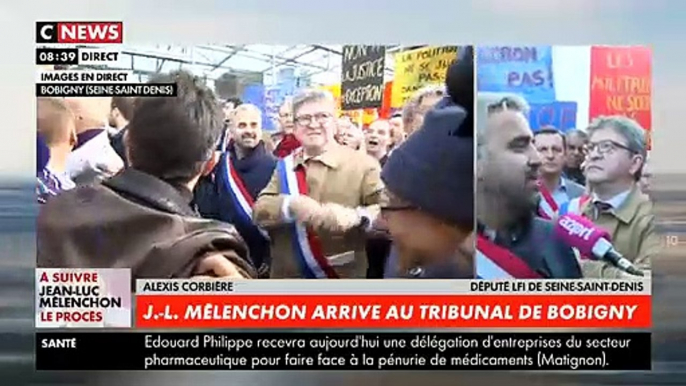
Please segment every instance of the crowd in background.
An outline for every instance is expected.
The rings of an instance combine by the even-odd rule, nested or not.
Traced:
[[[277,132],[262,131],[264,113],[259,108],[236,99],[218,100],[201,80],[184,71],[160,75],[154,82],[176,82],[179,92],[177,97],[38,99],[38,200],[43,204],[38,219],[38,265],[44,267],[131,267],[135,278],[210,276],[253,278],[494,278],[624,278],[632,275],[606,261],[587,255],[555,236],[556,220],[568,214],[582,216],[609,233],[616,251],[646,272],[659,247],[649,190],[648,152],[645,131],[633,120],[622,116],[598,117],[585,128],[564,133],[551,126],[531,131],[527,102],[517,96],[479,97],[479,119],[475,120],[473,56],[467,48],[446,73],[446,84],[424,88],[392,115],[362,126],[346,115],[339,115],[334,96],[323,90],[301,90],[286,99],[278,113]],[[518,262],[508,273],[492,261]],[[475,167],[473,132],[477,123]]]
[[[623,116],[597,117],[585,128],[564,133],[554,127],[543,127],[533,132],[528,122],[529,110],[525,100],[517,95],[501,96],[484,94],[478,103],[485,109],[477,131],[477,206],[479,239],[482,263],[477,259],[477,275],[486,278],[526,277],[531,278],[627,278],[635,275],[601,258],[603,254],[595,249],[583,253],[555,233],[556,222],[564,216],[580,216],[591,222],[593,226],[608,233],[615,251],[634,265],[637,270],[649,271],[652,258],[659,252],[660,247],[651,200],[648,195],[650,187],[650,172],[647,166],[648,150],[645,130],[634,120]],[[520,259],[526,263],[526,269],[513,274],[489,268],[489,262],[502,256]]]
[[[42,267],[130,267],[135,278],[209,276],[252,278],[369,278],[402,277],[473,278],[473,59],[469,47],[448,71],[446,85],[422,88],[399,112],[362,127],[346,115],[338,116],[334,96],[323,90],[302,90],[287,99],[280,109],[276,133],[262,131],[262,110],[237,99],[218,100],[200,79],[182,71],[160,75],[153,82],[176,82],[179,91],[177,97],[38,99],[38,198],[42,205],[38,220],[38,265]]]

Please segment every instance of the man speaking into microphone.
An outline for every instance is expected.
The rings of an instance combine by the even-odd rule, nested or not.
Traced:
[[[477,223],[477,252],[475,258],[477,277],[484,279],[532,279],[555,278],[581,278],[582,274],[573,249],[554,236],[555,223],[535,216],[538,170],[541,164],[541,158],[533,144],[533,134],[527,119],[528,109],[526,102],[516,97],[480,94],[478,106],[482,108],[477,119],[477,186],[476,191]]]

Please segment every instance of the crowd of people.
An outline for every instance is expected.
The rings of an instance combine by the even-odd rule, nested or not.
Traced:
[[[262,111],[256,106],[234,99],[219,101],[203,81],[184,71],[160,75],[151,82],[178,84],[177,97],[38,99],[38,200],[42,203],[37,224],[38,267],[130,267],[134,278],[217,276],[235,278],[473,278],[474,199],[473,114],[473,50],[469,46],[448,71],[445,86],[423,88],[398,111],[363,128],[347,116],[338,116],[334,97],[324,90],[301,90],[285,100],[279,111],[277,133],[262,131]]]
[[[555,235],[554,228],[561,216],[578,215],[592,222],[593,226],[608,233],[615,251],[634,265],[637,270],[649,271],[651,259],[659,252],[660,244],[656,231],[652,203],[649,197],[650,177],[646,162],[648,155],[645,130],[635,121],[623,116],[597,117],[583,130],[571,130],[565,133],[551,126],[532,131],[529,125],[527,102],[521,97],[484,94],[478,104],[486,108],[477,130],[477,200],[478,234],[477,275],[486,278],[506,278],[512,275],[491,269],[490,262],[504,258],[523,263],[524,269],[516,272],[529,278],[628,278],[636,275],[598,256],[584,255],[576,248]]]
[[[610,234],[616,252],[646,272],[660,247],[649,195],[648,152],[644,130],[633,120],[621,116],[599,117],[581,130],[561,131],[553,127],[530,129],[527,102],[518,96],[480,95],[475,112],[473,50],[468,46],[448,70],[445,85],[422,88],[399,110],[364,127],[338,111],[333,95],[325,91],[306,88],[287,98],[278,112],[278,130],[272,134],[263,130],[263,110],[234,98],[222,101],[199,79],[184,71],[160,75],[151,82],[178,84],[177,97],[38,99],[38,199],[42,204],[38,219],[38,266],[43,267],[131,267],[134,278],[216,276],[236,278],[597,278],[625,278],[633,275],[604,260],[586,255],[554,234],[559,216],[579,215]],[[492,261],[508,261],[514,269],[505,272]]]

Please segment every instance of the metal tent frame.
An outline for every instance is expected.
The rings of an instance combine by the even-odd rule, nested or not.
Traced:
[[[145,81],[150,75],[182,68],[205,78],[208,82],[212,82],[227,72],[238,74],[250,72],[258,72],[263,74],[265,84],[273,83],[279,70],[286,67],[294,68],[298,77],[309,78],[312,84],[324,85],[340,82],[342,45],[257,45],[200,45],[190,46],[168,45],[123,45],[118,48],[120,53],[118,62],[102,66],[81,66],[87,68],[131,71],[137,75],[140,81]],[[405,48],[401,46],[390,46],[387,48],[386,75],[391,80],[393,72],[393,53]],[[96,48],[111,49],[105,45]],[[94,48],[91,44],[88,48]]]

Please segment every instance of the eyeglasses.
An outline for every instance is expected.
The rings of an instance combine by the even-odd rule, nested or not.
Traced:
[[[393,212],[404,211],[415,210],[419,209],[415,206],[411,205],[383,205],[385,206],[380,206],[380,210],[383,212]]]
[[[321,124],[326,122],[330,120],[334,115],[327,113],[317,113],[313,115],[302,115],[295,118],[296,123],[303,126],[307,126],[311,124],[313,120],[317,123]]]
[[[622,144],[612,140],[606,140],[595,143],[587,143],[585,146],[586,153],[589,154],[596,150],[597,150],[600,155],[605,154],[613,152],[617,149],[621,149],[629,151],[631,153],[636,153],[632,149]]]

